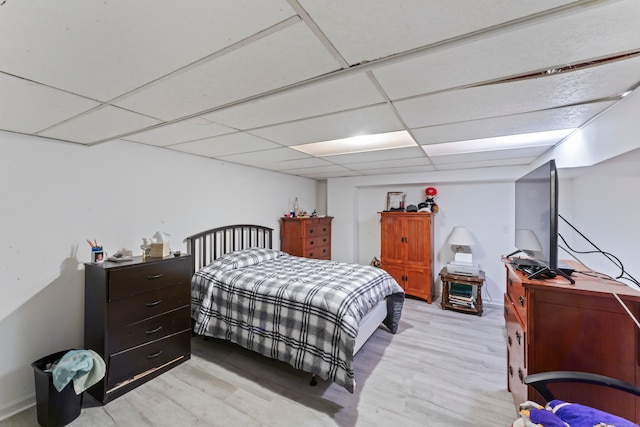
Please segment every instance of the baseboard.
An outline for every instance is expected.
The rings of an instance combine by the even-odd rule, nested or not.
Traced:
[[[30,408],[36,404],[35,393],[22,399],[12,402],[6,404],[0,407],[0,422],[16,414],[26,410]]]

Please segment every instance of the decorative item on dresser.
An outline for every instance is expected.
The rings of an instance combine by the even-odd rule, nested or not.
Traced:
[[[525,384],[524,380],[527,375],[554,371],[580,371],[603,375],[636,385],[640,380],[639,349],[640,343],[640,332],[632,319],[614,296],[614,291],[636,316],[640,313],[640,292],[622,283],[609,279],[601,279],[581,273],[587,269],[575,262],[565,261],[577,270],[573,275],[576,284],[571,284],[561,277],[544,280],[530,279],[511,265],[511,260],[506,261],[506,291],[504,295],[504,312],[507,334],[507,382],[517,411],[520,402],[541,400],[533,388]],[[569,402],[577,402],[606,411],[636,422],[640,422],[640,398],[617,390],[604,388],[590,384],[558,383],[548,385],[556,398]]]
[[[295,256],[327,260],[331,259],[331,224],[333,217],[326,216],[324,217],[293,217],[289,218],[285,217],[281,218],[281,250]]]
[[[186,254],[169,258],[146,258],[145,262],[139,256],[128,262],[105,262],[98,264],[85,264],[85,321],[84,346],[99,353],[106,362],[107,371],[103,380],[86,391],[103,404],[116,398],[168,370],[189,359],[191,350],[190,285],[192,266],[192,255]]]
[[[389,273],[403,288],[406,294],[424,299],[430,304],[432,301],[432,239],[433,227],[432,214],[428,212],[381,212],[381,267]]]

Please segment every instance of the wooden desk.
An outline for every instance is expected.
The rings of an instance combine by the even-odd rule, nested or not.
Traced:
[[[485,275],[484,271],[480,270],[478,276],[470,276],[451,274],[447,272],[447,268],[445,266],[440,272],[440,276],[442,283],[442,293],[441,308],[476,314],[481,317],[483,309],[481,288],[485,280]],[[453,303],[451,299],[450,290],[451,283],[461,284],[475,287],[475,291],[472,290],[473,300],[473,304],[469,306],[462,305]]]

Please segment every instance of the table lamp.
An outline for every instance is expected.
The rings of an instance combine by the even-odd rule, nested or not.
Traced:
[[[528,229],[515,229],[515,244],[517,248],[521,251],[526,253],[530,256],[536,258],[539,256],[535,256],[543,250],[541,245],[536,235],[532,230]]]
[[[462,226],[455,226],[449,236],[447,242],[449,245],[456,246],[455,251],[455,262],[460,262],[471,263],[472,261],[471,247],[474,243],[473,237],[466,227]]]

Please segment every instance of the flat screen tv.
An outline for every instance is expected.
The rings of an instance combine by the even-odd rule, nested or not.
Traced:
[[[552,271],[558,271],[558,179],[555,161],[551,160],[516,180],[515,186],[515,245],[518,250],[526,253],[546,265]]]

